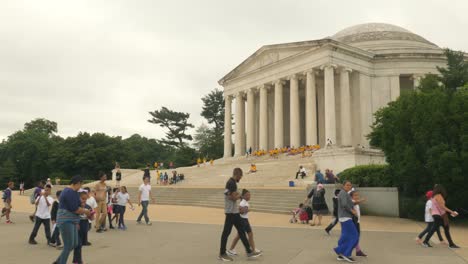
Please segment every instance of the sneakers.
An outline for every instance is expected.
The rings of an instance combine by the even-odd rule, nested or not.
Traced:
[[[247,257],[250,258],[256,258],[262,255],[262,253],[259,253],[254,251],[250,253],[247,253]]]
[[[340,261],[344,261],[345,260],[341,255],[337,257],[337,260]]]
[[[237,256],[237,252],[234,250],[228,250],[226,251],[227,255],[232,256]]]
[[[59,245],[58,246],[57,244],[56,249],[60,250],[63,249],[63,245],[61,244]]]
[[[459,249],[460,247],[454,244],[453,245],[449,245],[449,248],[452,249]]]
[[[82,246],[89,246],[93,245],[89,242],[86,242],[85,244],[84,242]]]
[[[356,254],[356,256],[365,257],[367,257],[367,255],[362,251],[357,251]]]
[[[258,253],[262,253],[262,250],[258,249],[255,249],[254,252]]]
[[[47,245],[51,247],[56,247],[56,244],[54,243],[48,242]]]
[[[104,231],[104,230],[100,228],[95,231],[98,233],[103,233]]]
[[[328,233],[326,234],[330,236],[330,230],[326,229],[325,228],[325,232]]]
[[[233,258],[227,255],[227,254],[223,254],[218,256],[218,260],[225,261],[225,262],[232,261],[233,261]]]
[[[342,256],[344,255],[340,256],[344,259],[342,260],[348,261],[346,262],[352,263],[356,262],[352,257]]]
[[[140,221],[135,222],[139,225],[141,225],[143,223]]]
[[[433,247],[427,242],[423,242],[422,245],[424,247],[429,248]]]
[[[7,219],[6,224],[13,224],[13,222],[9,220],[8,221]]]
[[[28,243],[32,245],[37,245],[38,244],[34,239],[30,239]]]
[[[152,223],[151,222],[147,222],[146,225],[148,226],[152,226]]]

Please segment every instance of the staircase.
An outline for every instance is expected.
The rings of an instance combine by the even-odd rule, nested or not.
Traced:
[[[156,204],[171,205],[193,206],[217,208],[224,208],[224,188],[197,188],[169,187],[152,187],[152,196],[155,200]],[[278,189],[248,188],[252,196],[250,203],[252,211],[274,213],[288,213],[293,209],[297,207],[299,203],[303,202],[307,194],[305,189],[294,188],[290,189]],[[128,190],[132,201],[136,201],[138,196],[138,187],[129,187]],[[240,183],[239,191],[245,186]]]

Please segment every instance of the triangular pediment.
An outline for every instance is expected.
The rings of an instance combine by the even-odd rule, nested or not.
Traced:
[[[245,60],[233,70],[220,80],[220,83],[224,83],[226,81],[249,73],[274,64],[280,61],[291,57],[296,56],[304,52],[309,51],[313,49],[318,49],[320,46],[320,40],[318,41],[308,41],[291,43],[271,45],[263,46],[253,54]]]

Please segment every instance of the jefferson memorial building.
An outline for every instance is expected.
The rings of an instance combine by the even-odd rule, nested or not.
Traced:
[[[370,133],[374,113],[392,101],[397,99],[401,93],[417,88],[420,78],[426,73],[437,73],[437,66],[446,67],[446,58],[442,49],[435,44],[418,35],[398,26],[380,23],[370,23],[350,27],[323,39],[263,46],[220,80],[219,84],[224,87],[225,101],[225,133],[224,158],[242,156],[250,147],[254,150],[267,150],[287,146],[296,147],[319,144],[321,147],[330,142],[333,149],[370,149],[366,135]],[[230,120],[234,113],[234,125]],[[234,128],[234,142],[231,136]]]

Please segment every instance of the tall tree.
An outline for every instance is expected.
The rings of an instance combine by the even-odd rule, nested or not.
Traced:
[[[148,113],[153,117],[148,122],[159,125],[161,127],[168,129],[168,132],[166,132],[166,139],[160,140],[165,144],[181,148],[185,146],[184,140],[192,140],[192,136],[186,133],[188,128],[193,128],[194,126],[190,123],[188,123],[189,113],[179,112],[173,111],[165,107],[160,108],[162,109],[151,112]]]
[[[464,53],[460,51],[454,51],[447,48],[444,52],[447,58],[447,68],[439,67],[437,68],[440,73],[440,81],[444,86],[447,89],[452,92],[468,83],[468,63]]]
[[[57,123],[43,118],[37,118],[25,124],[24,129],[24,130],[29,131],[34,131],[44,133],[48,135],[52,135],[57,132]]]
[[[201,115],[203,117],[207,120],[209,124],[214,124],[215,132],[218,134],[222,134],[224,129],[224,113],[225,103],[222,91],[216,88],[208,94],[202,97],[203,105]]]
[[[422,79],[419,91],[402,94],[398,99],[376,113],[372,131],[369,136],[371,145],[375,146],[383,150],[392,172],[393,181],[397,184],[404,198],[415,199],[428,190],[436,183],[444,185],[449,191],[450,195],[448,202],[451,208],[468,208],[467,192],[465,186],[467,182],[468,166],[467,160],[468,152],[468,78],[462,84],[463,76],[468,75],[468,68],[462,63],[458,63],[461,54],[451,51],[446,52],[449,68],[440,68],[440,78],[435,78],[435,75],[427,75]],[[418,210],[415,214],[406,216],[420,215]],[[415,204],[417,200],[409,202]]]

